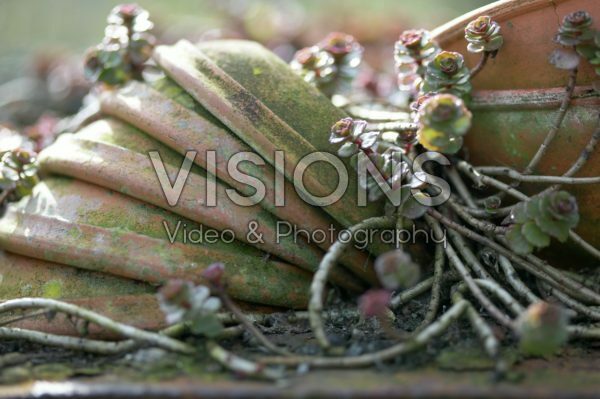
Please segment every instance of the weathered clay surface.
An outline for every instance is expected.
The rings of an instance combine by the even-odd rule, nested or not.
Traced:
[[[182,155],[191,150],[197,151],[195,162],[198,166],[206,170],[213,167],[216,176],[242,194],[249,196],[253,194],[253,188],[233,178],[228,168],[228,161],[237,154],[248,153],[257,154],[226,128],[202,111],[200,106],[180,88],[167,78],[156,85],[164,94],[137,82],[132,82],[122,89],[105,93],[102,100],[102,108],[105,113],[119,118],[130,123],[176,151]],[[313,232],[318,230],[328,232],[332,225],[339,228],[333,220],[316,207],[308,206],[297,194],[292,184],[281,176],[284,187],[284,195],[276,198],[277,188],[276,175],[272,166],[261,159],[264,165],[257,165],[252,162],[243,162],[238,165],[238,170],[257,179],[264,184],[266,196],[260,205],[281,220],[290,222],[293,226]],[[364,278],[372,284],[376,284],[376,278],[365,253],[351,249],[342,260],[354,273]],[[215,164],[207,165],[206,153],[210,151],[214,152],[216,160]],[[328,239],[319,244],[322,249],[327,250],[333,241]],[[176,98],[171,100],[167,95]]]
[[[219,119],[266,160],[277,167],[274,161],[275,151],[285,151],[285,162],[281,171],[289,180],[293,180],[294,170],[304,156],[317,151],[335,152],[335,148],[327,142],[330,126],[345,115],[334,107],[327,99],[290,72],[289,67],[269,51],[256,43],[240,41],[219,41],[198,47],[182,40],[174,46],[159,46],[155,52],[155,59],[164,70],[213,115],[219,115]],[[349,187],[342,200],[322,208],[345,227],[381,213],[381,207],[374,204],[364,207],[357,207],[356,173],[349,173]],[[328,196],[337,186],[337,174],[332,166],[321,162],[305,170],[304,181],[307,191],[317,196]]]
[[[278,385],[267,382],[234,379],[190,366],[186,362],[178,361],[179,373],[173,367],[166,371],[163,365],[159,370],[159,381],[118,383],[125,377],[100,376],[74,379],[66,382],[28,382],[12,387],[6,387],[0,393],[0,397],[49,398],[79,397],[84,398],[122,397],[133,398],[163,398],[167,397],[190,398],[333,398],[398,398],[423,399],[453,398],[472,399],[488,398],[541,399],[551,398],[560,399],[597,399],[600,386],[597,378],[598,362],[598,350],[587,352],[569,353],[567,358],[549,360],[543,359],[529,359],[516,366],[513,375],[522,377],[515,381],[494,381],[489,370],[465,369],[450,371],[442,371],[430,368],[420,368],[409,370],[323,370],[302,375],[292,376],[285,385]],[[179,377],[186,367],[193,373],[194,377]],[[164,381],[166,375],[170,375],[168,381]]]
[[[465,55],[468,65],[474,66],[478,62],[480,55],[467,52],[464,36],[464,28],[471,21],[481,15],[489,15],[500,24],[502,34],[505,40],[504,45],[495,59],[491,60],[473,82],[475,89],[488,90],[543,89],[565,86],[567,82],[567,71],[557,69],[548,62],[551,52],[560,47],[553,39],[564,16],[579,10],[586,10],[593,16],[597,28],[600,18],[600,3],[596,0],[503,0],[478,9],[464,15],[434,30],[434,37],[444,49],[458,52]],[[578,78],[578,85],[589,85],[598,79],[592,67],[586,62],[581,63]]]
[[[480,91],[475,94],[473,106],[473,127],[465,139],[471,161],[479,165],[506,165],[522,171],[533,156],[556,120],[556,115],[564,89],[557,88],[542,90]],[[574,94],[582,97],[573,100],[559,131],[535,172],[544,175],[562,175],[575,162],[598,126],[598,114],[600,107],[600,97],[585,97],[592,87],[579,87]],[[581,236],[597,247],[600,246],[599,222],[600,218],[600,192],[595,185],[567,186],[569,191],[576,195],[580,206],[581,220],[576,230]],[[577,176],[600,176],[600,153],[594,152]],[[531,193],[537,192],[545,186],[535,185],[523,185],[525,189]]]
[[[479,15],[489,15],[501,25],[501,31],[505,41],[497,57],[491,60],[473,82],[473,126],[464,140],[470,159],[475,165],[505,165],[522,170],[533,156],[554,124],[568,78],[568,72],[554,67],[547,61],[552,51],[560,47],[553,39],[564,16],[579,10],[586,10],[593,16],[597,27],[600,16],[600,2],[593,0],[507,0],[497,2],[464,15],[434,30],[434,37],[444,49],[462,53],[471,67],[478,62],[480,54],[467,53],[463,27]],[[598,111],[600,107],[600,98],[593,95],[592,83],[599,79],[590,64],[584,60],[580,64],[574,99],[558,133],[535,172],[547,175],[561,175],[574,163],[598,126]],[[600,193],[594,185],[581,186],[571,186],[567,189],[577,196],[582,218],[576,232],[593,245],[600,246]],[[600,155],[596,151],[576,177],[598,176],[600,172]],[[530,193],[539,192],[540,186],[523,186]]]
[[[219,261],[227,265],[225,278],[232,296],[245,301],[280,306],[303,307],[307,302],[309,275],[296,267],[266,259],[261,252],[249,246],[238,243],[226,244],[220,241],[213,244],[184,244],[182,229],[173,244],[168,241],[164,230],[163,221],[173,228],[180,219],[190,230],[200,228],[195,223],[114,192],[78,181],[64,179],[49,179],[36,187],[33,195],[8,208],[0,226],[0,246],[14,252],[76,267],[103,272],[153,284],[160,284],[170,278],[182,278],[201,283],[201,271],[210,264]]]

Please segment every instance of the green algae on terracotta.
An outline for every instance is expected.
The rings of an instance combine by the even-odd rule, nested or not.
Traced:
[[[197,166],[193,167],[176,206],[172,207],[167,203],[147,153],[154,150],[158,150],[167,171],[178,170],[183,157],[136,129],[119,122],[112,120],[95,122],[75,135],[64,135],[55,143],[40,154],[40,164],[42,170],[71,175],[116,190],[161,207],[221,231],[231,229],[239,240],[253,239],[249,234],[250,223],[257,222],[257,232],[264,235],[262,242],[252,243],[256,246],[293,263],[314,271],[323,253],[301,240],[295,240],[290,236],[276,239],[276,218],[259,206],[245,207],[234,204],[225,193],[226,187],[217,182],[216,206],[204,206],[207,197],[205,172]]]
[[[299,128],[311,130],[300,133],[287,123],[292,119],[286,119],[272,110],[249,90],[237,81],[235,76],[230,76],[205,54],[188,42],[180,41],[176,46],[160,46],[155,52],[155,59],[171,78],[175,80],[199,102],[216,116],[266,160],[273,164],[275,151],[280,150],[285,152],[286,158],[285,166],[280,170],[291,182],[296,167],[303,157],[318,150],[334,152],[330,144],[325,148],[317,148],[316,144],[324,142],[320,135],[327,137],[331,124],[337,120],[341,112],[308,85],[288,70],[289,78],[297,91],[291,98],[297,101],[294,106],[285,110],[286,118],[290,118],[288,114],[296,114],[299,119],[309,119],[329,110],[328,117],[319,124],[310,126],[297,124]],[[366,207],[358,207],[356,202],[355,173],[349,173],[350,184],[345,196],[340,200],[323,208],[344,226],[348,226],[366,218],[380,213],[379,207],[373,203]],[[328,196],[337,185],[337,174],[331,165],[320,162],[318,166],[309,167],[304,176],[307,191],[317,196]],[[236,60],[240,68],[253,69],[248,60],[254,59],[251,53],[257,53],[260,46],[253,43],[238,41],[220,41],[215,43],[240,47],[236,53],[244,55]],[[304,108],[304,103],[311,104],[310,99],[304,97],[316,97],[320,99],[317,105],[323,109]],[[267,86],[271,88],[279,86],[275,80]],[[265,73],[258,76],[271,76],[270,70],[265,69]],[[272,60],[264,64],[266,69],[270,64]],[[274,91],[273,96],[284,92]],[[278,90],[286,90],[285,85]],[[314,143],[310,140],[319,137]],[[265,56],[259,53],[258,58]]]
[[[24,297],[45,297],[67,299],[115,295],[127,295],[149,293],[154,291],[153,287],[143,283],[118,277],[57,264],[0,251],[0,299],[6,299]]]
[[[16,252],[75,267],[99,271],[159,285],[169,278],[181,278],[201,282],[200,272],[210,264],[219,261],[227,265],[225,278],[232,296],[245,301],[298,308],[306,305],[310,276],[295,267],[266,259],[259,251],[240,244],[228,246],[221,243],[213,245],[184,244],[180,242],[171,243],[164,238],[158,239],[127,229],[141,224],[156,225],[163,211],[159,210],[157,215],[153,215],[151,210],[129,205],[137,201],[116,193],[109,194],[108,190],[77,181],[58,185],[61,189],[53,190],[51,178],[47,183],[41,183],[35,189],[33,195],[8,208],[0,224],[0,246]],[[117,214],[112,223],[119,224],[119,228],[89,224],[100,215],[92,212],[88,220],[86,209],[98,210],[107,207],[119,209],[122,214],[133,212],[134,218],[122,218]],[[77,227],[81,234],[76,238],[72,238],[69,232],[73,227]],[[89,201],[82,197],[84,192],[93,200]],[[132,226],[126,225],[127,220],[134,221]]]
[[[526,166],[537,150],[556,120],[556,113],[562,99],[564,88],[549,88],[544,90],[531,90],[481,91],[474,94],[472,107],[473,111],[473,120],[471,130],[465,137],[465,144],[469,150],[471,161],[477,165],[504,165],[520,170]],[[543,175],[561,175],[573,164],[585,147],[597,127],[600,98],[587,95],[592,92],[592,86],[580,86],[575,91],[573,99],[555,138],[549,146],[547,152],[534,172]],[[573,185],[567,190],[577,197],[581,219],[575,231],[594,246],[600,246],[600,212],[598,208],[600,201],[600,193],[594,185]],[[600,154],[593,153],[577,176],[587,177],[600,175]],[[541,186],[533,184],[523,184],[523,189],[530,194],[538,192]]]
[[[175,83],[165,78],[159,86],[162,91],[179,100],[179,104],[164,95],[140,83],[132,82],[121,89],[104,93],[102,97],[102,108],[105,112],[128,122],[183,155],[188,151],[193,150],[197,152],[194,162],[204,170],[208,169],[206,152],[211,151],[215,153],[215,175],[244,195],[249,196],[254,193],[254,188],[233,178],[229,170],[228,161],[237,154],[246,153],[253,153],[251,148],[241,141],[232,133],[219,123],[213,123],[211,118],[207,119],[193,112],[199,108],[189,104],[190,97],[182,100],[187,94],[182,92]],[[338,226],[322,211],[303,202],[289,182],[284,180],[284,197],[278,196],[276,178],[273,167],[268,164],[258,165],[252,162],[243,162],[236,165],[239,171],[260,181],[265,188],[265,196],[260,205],[281,220],[288,221],[291,225],[310,231],[330,231],[331,226],[339,230]],[[369,262],[365,254],[352,249],[342,260],[354,273],[366,279],[372,284],[377,283],[372,268],[366,266]],[[330,247],[332,240],[325,240],[318,244],[324,251]],[[284,206],[278,205],[277,200],[284,202]]]

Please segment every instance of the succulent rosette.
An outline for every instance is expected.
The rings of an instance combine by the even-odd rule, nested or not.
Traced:
[[[529,306],[520,316],[517,321],[517,328],[519,335],[519,347],[521,352],[527,355],[540,356],[549,356],[554,354],[563,345],[568,341],[568,316],[565,310],[561,307],[544,302],[538,302]]]
[[[166,284],[162,286],[158,293],[159,302],[161,309],[165,315],[168,324],[187,322],[192,332],[196,334],[200,334],[212,337],[218,335],[221,331],[223,327],[217,316],[217,313],[221,307],[221,299],[212,296],[209,288],[205,286],[196,286],[189,281],[177,280],[169,280]]]
[[[459,53],[454,52],[442,51],[427,66],[421,91],[423,94],[431,92],[448,93],[458,96],[464,99],[469,96],[472,88],[470,81],[470,72],[465,64],[463,56]]]
[[[5,152],[0,159],[0,187],[3,190],[14,190],[11,198],[18,199],[31,194],[33,188],[39,180],[37,176],[38,171],[35,153],[21,149],[17,149],[11,151]]]
[[[155,45],[155,37],[148,32],[154,26],[149,19],[148,12],[135,4],[126,4],[115,7],[107,18],[109,24],[105,30],[105,37],[99,45],[89,50],[85,55],[84,68],[85,75],[90,81],[101,82],[111,85],[121,84],[131,79],[139,79],[145,62],[150,58]]]
[[[576,46],[590,41],[594,39],[594,30],[592,27],[593,21],[591,15],[585,11],[578,11],[565,16],[555,38],[555,41],[565,46]]]
[[[589,62],[593,65],[594,65],[596,74],[600,75],[600,32],[597,32],[595,36],[594,44],[594,48],[592,52],[590,52]]]
[[[409,254],[402,250],[394,250],[381,255],[376,259],[374,267],[381,285],[385,288],[391,290],[395,290],[400,288],[404,289],[409,288],[418,282],[420,275],[420,267],[414,262]]]
[[[357,75],[359,66],[362,60],[362,56],[364,51],[363,47],[359,44],[353,36],[340,32],[332,32],[325,37],[322,41],[317,44],[317,47],[328,53],[333,57],[340,76],[344,77],[353,78]]]
[[[471,125],[472,114],[466,107],[463,101],[459,98],[451,94],[438,94],[428,98],[421,104],[417,115],[419,126],[418,134],[419,143],[429,150],[453,154],[459,151],[462,146],[463,141],[463,137],[467,132]]]
[[[427,64],[432,61],[435,56],[440,50],[436,42],[432,40],[430,32],[425,30],[408,30],[403,32],[395,43],[394,52],[394,56],[398,78],[398,82],[400,90],[409,90],[417,93],[422,80]]]
[[[325,84],[331,81],[334,77],[337,70],[334,57],[329,53],[316,46],[304,48],[296,52],[296,53],[290,64],[290,67],[307,82],[313,85],[317,86]]]
[[[520,203],[515,206],[508,220],[512,225],[506,235],[506,239],[513,250],[520,254],[528,254],[535,248],[542,248],[549,245],[552,236],[562,242],[566,241],[572,228],[576,227],[579,221],[578,206],[575,197],[565,191],[559,191],[540,196],[532,197],[529,201]]]
[[[153,24],[149,18],[149,12],[138,5],[133,3],[129,4],[125,4],[119,5],[113,8],[107,18],[107,22],[111,25],[131,27],[129,28],[135,32],[147,32],[153,28]]]
[[[503,44],[503,38],[500,32],[500,25],[488,16],[481,16],[470,22],[465,29],[465,37],[468,42],[467,48],[469,52],[475,53],[484,52],[495,52],[499,50]]]
[[[360,150],[366,151],[370,153],[376,150],[377,146],[377,140],[380,135],[379,131],[366,131],[367,122],[362,120],[356,120],[349,117],[342,119],[334,124],[331,129],[329,141],[333,144],[339,144],[344,143],[338,151],[338,155],[342,157],[349,157],[355,154]]]

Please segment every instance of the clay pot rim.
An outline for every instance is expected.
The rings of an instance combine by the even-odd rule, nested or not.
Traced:
[[[563,99],[565,91],[565,87],[555,87],[557,88],[537,89],[492,90],[479,90],[474,92],[471,107],[473,110],[506,109],[555,109],[559,108]],[[574,91],[571,106],[600,107],[600,97],[588,94],[593,93],[594,89],[590,84],[585,86],[577,86]]]
[[[499,22],[503,22],[517,15],[519,15],[549,6],[555,6],[570,0],[555,0],[551,1],[545,0],[501,0],[485,6],[484,6],[462,15],[438,27],[432,31],[432,36],[442,48],[450,43],[464,36],[464,30],[467,24],[471,21],[482,15],[486,15]]]

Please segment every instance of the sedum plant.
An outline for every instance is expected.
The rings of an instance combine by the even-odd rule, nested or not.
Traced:
[[[202,285],[196,286],[192,282],[181,280],[170,280],[160,289],[158,297],[161,309],[165,315],[168,324],[174,324],[184,322],[188,324],[192,333],[209,337],[215,337],[222,331],[223,326],[217,316],[217,313],[221,307],[221,299],[211,296],[211,290],[207,287]]]
[[[509,219],[511,226],[506,235],[509,244],[514,251],[520,254],[528,254],[535,248],[543,248],[549,245],[552,236],[562,242],[566,241],[572,228],[576,227],[579,221],[578,207],[575,197],[565,191],[558,191],[544,195],[533,197],[528,201],[517,204],[513,209]]]
[[[465,37],[468,43],[467,50],[472,53],[489,52],[491,53],[496,52],[502,47],[504,41],[500,31],[500,27],[498,23],[494,21],[488,16],[481,16],[469,23],[465,29]]]
[[[332,55],[316,46],[312,46],[300,50],[295,54],[294,58],[290,64],[290,67],[307,82],[317,87],[324,85],[332,80],[336,71],[335,61]]]
[[[517,320],[517,329],[519,336],[519,348],[521,352],[527,355],[538,356],[548,356],[552,355],[560,349],[568,340],[568,316],[566,312],[562,307],[544,302],[536,302],[528,307],[520,316]]]
[[[394,47],[394,56],[396,69],[398,76],[398,85],[400,90],[405,90],[415,94],[419,92],[422,81],[422,77],[425,73],[426,67],[440,51],[439,45],[432,40],[430,31],[423,30],[406,30],[400,36]]]
[[[468,98],[472,89],[470,81],[470,72],[464,61],[464,57],[458,52],[441,51],[427,66],[421,91],[423,94],[435,92],[438,93],[447,93],[455,95],[464,99]]]
[[[579,56],[583,57],[593,65],[597,74],[600,75],[600,33],[593,28],[593,20],[590,14],[585,11],[578,11],[565,16],[555,38],[556,42],[568,48],[574,48],[576,52],[570,51],[566,49],[558,49],[554,51],[549,61],[558,68],[565,69],[575,69],[579,64],[580,60]]]
[[[461,149],[463,141],[463,137],[467,132],[470,127],[472,115],[461,99],[451,94],[437,94],[427,98],[419,105],[418,116],[419,130],[417,132],[419,143],[429,150],[452,154],[456,153]]]
[[[85,75],[91,82],[100,82],[110,85],[118,85],[132,79],[141,80],[144,65],[151,55],[156,41],[154,37],[150,32],[154,24],[149,20],[149,13],[136,4],[125,4],[114,7],[107,19],[108,25],[105,30],[105,37],[101,43],[87,52],[85,58]]]
[[[398,249],[380,255],[376,260],[374,267],[381,285],[385,288],[389,290],[405,289],[414,286],[418,281],[420,277],[420,266],[414,262],[408,252]]]
[[[578,46],[592,41],[595,33],[592,26],[593,22],[591,15],[585,11],[578,11],[573,13],[572,13],[565,16],[555,38],[556,42],[564,46]]]
[[[336,94],[345,94],[351,89],[351,85],[358,72],[362,59],[363,49],[353,36],[339,32],[332,32],[322,40],[314,46],[308,47],[298,51],[291,62],[290,67],[307,82],[316,87],[325,94],[331,97]]]
[[[36,157],[34,153],[23,149],[17,149],[11,151],[5,152],[0,159],[0,187],[3,192],[3,198],[7,198],[17,200],[31,194],[33,188],[39,180],[37,174],[38,169],[36,161]]]

